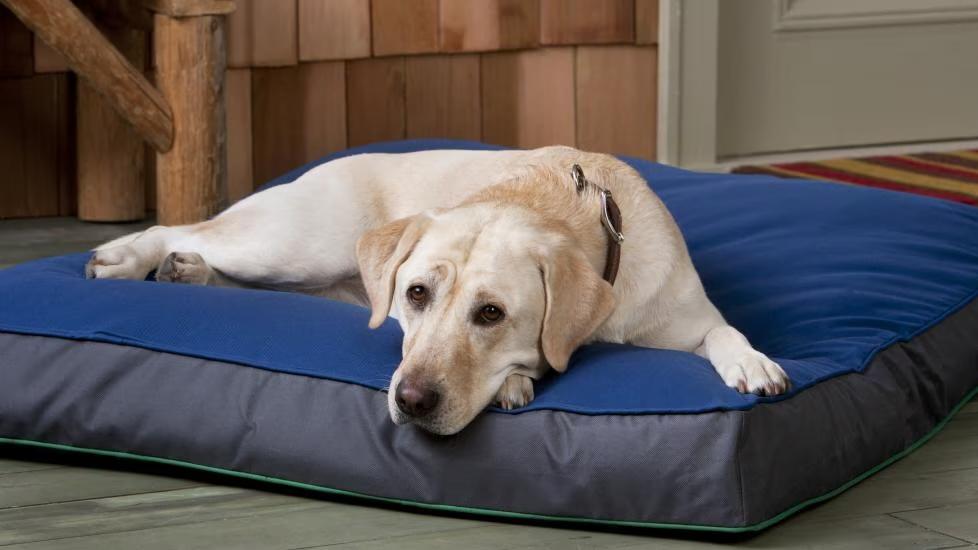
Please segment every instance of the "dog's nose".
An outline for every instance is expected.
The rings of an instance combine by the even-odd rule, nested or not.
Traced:
[[[425,416],[435,409],[440,399],[439,393],[429,386],[415,384],[403,379],[397,386],[395,394],[395,401],[399,409],[406,414],[415,418],[420,418]]]

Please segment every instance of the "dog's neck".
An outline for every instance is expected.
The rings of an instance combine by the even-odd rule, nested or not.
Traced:
[[[587,186],[579,192],[569,173],[559,174],[545,168],[533,168],[518,176],[490,186],[475,194],[462,204],[469,204],[487,202],[521,207],[533,212],[542,226],[549,230],[561,233],[577,243],[598,273],[608,273],[607,264],[609,260],[617,262],[617,258],[609,258],[609,234],[602,221],[604,208],[599,187],[593,185]]]

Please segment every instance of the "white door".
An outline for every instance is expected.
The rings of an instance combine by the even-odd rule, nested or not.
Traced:
[[[688,165],[703,165],[754,155],[837,148],[957,140],[978,138],[978,0],[670,0],[666,4],[665,24],[675,26],[669,37],[666,81],[672,88],[663,122],[678,127],[665,129],[667,161]]]

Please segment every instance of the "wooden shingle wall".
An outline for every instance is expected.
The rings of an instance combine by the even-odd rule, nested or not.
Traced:
[[[469,139],[520,147],[565,144],[600,151],[655,158],[657,76],[658,0],[238,0],[238,10],[228,18],[228,70],[225,93],[227,98],[229,199],[236,200],[272,177],[328,153],[374,141],[431,137]],[[0,174],[31,174],[30,201],[21,186],[0,180],[0,217],[71,213],[72,157],[73,79],[60,58],[0,8],[0,109],[17,110],[16,118],[0,112]],[[30,109],[12,107],[9,99],[26,100],[37,104]],[[27,131],[39,124],[61,124],[43,132]],[[38,149],[33,155],[22,156],[24,147]]]
[[[229,43],[232,71],[250,71],[252,109],[229,110],[232,168],[232,190],[240,195],[250,186],[233,180],[248,177],[244,158],[250,151],[253,183],[258,184],[297,165],[344,148],[382,140],[431,137],[468,139],[521,147],[565,144],[593,150],[655,158],[658,13],[658,0],[243,0],[230,21]],[[250,127],[252,143],[240,135],[235,144],[234,127]]]

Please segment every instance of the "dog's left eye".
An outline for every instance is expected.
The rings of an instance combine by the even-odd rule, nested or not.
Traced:
[[[423,307],[426,303],[428,299],[428,291],[423,285],[413,285],[408,289],[407,294],[410,301],[417,307]]]
[[[491,304],[487,304],[479,310],[476,317],[476,321],[481,324],[491,324],[499,322],[504,317],[504,313],[501,308]]]

